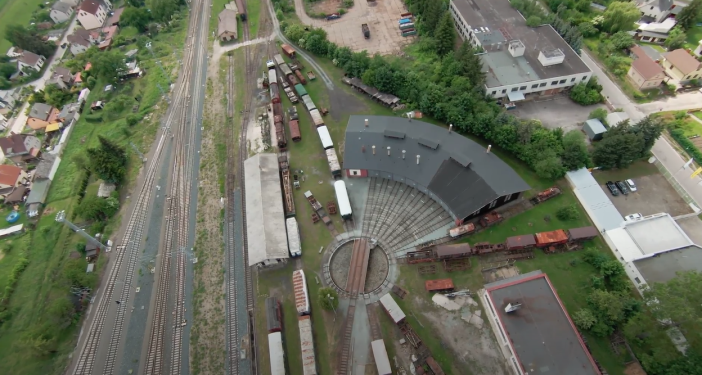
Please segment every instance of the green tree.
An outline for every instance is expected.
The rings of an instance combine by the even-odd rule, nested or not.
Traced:
[[[622,31],[629,31],[634,29],[634,23],[640,19],[641,14],[634,2],[622,2],[616,1],[609,4],[609,5],[603,15],[602,29],[612,34]]]
[[[318,300],[323,309],[328,310],[333,310],[338,307],[339,301],[338,295],[335,289],[326,287],[327,288],[320,288],[318,292]]]
[[[43,91],[43,102],[51,105],[56,108],[61,108],[68,103],[74,98],[74,94],[70,92],[62,90],[58,86],[54,85],[47,85]]]
[[[669,320],[677,324],[702,323],[702,315],[699,314],[699,307],[702,306],[702,294],[698,291],[702,290],[702,273],[695,271],[678,272],[676,277],[664,283],[654,283],[650,285],[648,290],[644,294],[645,299],[647,304],[656,318],[663,321]]]
[[[129,6],[137,8],[142,7],[146,4],[145,3],[143,0],[127,0],[126,2]]]
[[[452,51],[454,46],[455,40],[455,34],[453,22],[449,12],[445,12],[438,25],[435,33],[436,43],[436,51],[439,56],[443,56]]]
[[[620,50],[625,49],[631,47],[635,44],[633,37],[629,34],[627,32],[619,31],[608,38],[615,48]]]
[[[589,309],[581,309],[577,311],[573,315],[573,321],[579,329],[587,331],[589,330],[596,324],[597,320],[593,313]]]
[[[561,221],[573,221],[579,219],[579,213],[577,209],[574,205],[569,205],[559,208],[556,212],[556,217]]]
[[[693,0],[675,16],[676,22],[677,20],[677,25],[686,31],[693,27],[696,23],[699,17],[702,10],[702,0]]]
[[[595,26],[590,22],[584,22],[580,24],[579,23],[578,28],[579,30],[584,37],[589,37],[597,35],[599,32]]]
[[[125,150],[103,137],[98,135],[100,145],[96,148],[88,148],[87,152],[90,163],[91,171],[97,175],[98,177],[106,182],[118,184],[122,182],[126,173],[127,156]]]
[[[126,69],[123,53],[119,50],[115,49],[110,51],[105,51],[97,55],[91,62],[92,66],[91,70],[92,74],[109,82],[113,83],[117,82],[120,73]]]
[[[607,110],[604,108],[597,108],[590,112],[588,119],[596,119],[600,120],[603,124],[606,124],[606,118],[608,114]]]
[[[563,153],[561,157],[563,165],[567,170],[576,170],[588,166],[590,163],[590,159],[586,144],[585,145],[584,135],[578,130],[572,130],[564,135],[562,142],[563,144]]]
[[[83,218],[90,220],[106,220],[113,216],[119,209],[119,202],[112,198],[106,198],[106,199],[95,196],[87,196],[82,201],[78,209],[78,211]]]
[[[550,179],[557,179],[561,177],[565,174],[565,169],[560,158],[556,155],[552,155],[542,159],[535,164],[535,171],[539,177]]]
[[[676,27],[672,29],[669,33],[668,37],[665,41],[664,44],[669,50],[673,50],[678,49],[683,47],[686,41],[687,36],[681,27]]]
[[[642,135],[638,135],[630,132],[626,123],[623,123],[614,128],[610,128],[604,135],[603,139],[596,144],[592,155],[593,163],[597,166],[607,169],[615,168],[624,169],[640,157],[644,148],[644,140]]]
[[[124,27],[128,26],[132,26],[139,30],[142,33],[147,31],[149,23],[151,20],[151,13],[146,8],[142,7],[138,7],[128,6],[124,10],[121,16],[120,21],[120,26]]]
[[[664,124],[660,119],[649,116],[647,116],[631,127],[631,131],[635,134],[640,135],[643,139],[643,147],[641,151],[640,157],[644,157],[648,154],[658,138],[660,137],[664,129]]]
[[[36,31],[28,29],[21,25],[16,24],[12,24],[6,26],[5,33],[5,38],[15,46],[42,56],[46,58],[51,57],[56,49],[56,44],[47,43],[43,41],[41,36]]]
[[[151,4],[151,13],[155,21],[164,23],[169,22],[178,9],[178,4],[173,0],[153,0]]]
[[[425,12],[421,14],[422,16],[422,21],[421,25],[423,29],[428,36],[433,36],[442,17],[442,1],[429,1]]]
[[[624,321],[626,317],[625,310],[625,299],[623,295],[617,292],[611,292],[603,290],[593,290],[587,297],[588,304],[596,320],[592,327],[593,334],[603,337],[610,335],[618,325]]]
[[[570,98],[575,102],[582,105],[590,105],[594,104],[601,103],[604,99],[599,90],[593,89],[587,86],[588,85],[581,82],[576,85],[571,89],[570,94]]]
[[[533,16],[529,16],[526,21],[527,26],[532,27],[536,27],[542,25],[543,23],[540,17],[536,15],[531,15]]]
[[[8,63],[0,63],[0,77],[2,77],[6,79],[8,79],[17,71],[17,67],[16,64]]]

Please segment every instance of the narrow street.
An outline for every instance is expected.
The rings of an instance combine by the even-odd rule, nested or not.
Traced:
[[[698,92],[682,94],[666,100],[639,105],[631,101],[622,91],[617,84],[613,82],[590,56],[588,51],[583,50],[582,57],[584,61],[597,77],[603,88],[603,94],[614,108],[621,108],[629,115],[633,122],[637,122],[649,114],[665,111],[688,110],[702,107],[702,94]],[[654,155],[663,165],[685,191],[696,203],[696,207],[702,207],[702,179],[698,176],[690,179],[692,169],[683,170],[683,166],[687,160],[677,153],[665,138],[661,137],[654,145],[652,151]]]

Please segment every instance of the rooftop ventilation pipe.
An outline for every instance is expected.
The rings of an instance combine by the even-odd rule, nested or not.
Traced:
[[[491,147],[493,146],[489,145],[488,146],[486,153],[490,153],[491,149]]]
[[[374,144],[372,147],[372,151],[373,155],[375,155],[375,151],[376,147]]]
[[[417,155],[417,165],[419,165],[420,159],[420,155]]]
[[[369,123],[368,119],[365,119],[365,127],[368,127],[369,125]]]
[[[451,123],[449,126],[449,133],[453,132],[452,131],[453,126]]]
[[[402,159],[404,160],[405,159],[405,155],[406,151],[404,150],[402,150]]]
[[[389,146],[388,145],[387,150],[388,156],[390,156],[391,147]]]

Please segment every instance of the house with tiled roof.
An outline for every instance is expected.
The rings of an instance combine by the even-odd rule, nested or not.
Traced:
[[[74,12],[73,8],[69,4],[59,1],[58,1],[53,4],[49,13],[50,18],[57,24],[68,21],[73,16]]]
[[[28,118],[27,122],[27,126],[35,130],[44,129],[50,124],[58,122],[57,117],[60,111],[47,104],[41,103],[35,103],[31,108]]]
[[[41,141],[36,136],[25,134],[12,134],[6,137],[0,138],[0,150],[6,159],[10,160],[17,165],[22,165],[29,162],[35,161],[40,154],[41,146]]]
[[[631,50],[634,59],[627,75],[634,85],[638,88],[642,90],[655,88],[661,85],[666,76],[663,68],[650,57],[638,46],[634,46]]]
[[[47,82],[46,85],[55,85],[64,90],[66,90],[73,86],[74,82],[74,78],[69,69],[62,67],[56,67],[51,77]]]
[[[97,43],[97,41],[89,31],[84,29],[76,29],[73,34],[72,34],[67,37],[67,41],[71,43],[70,50],[74,56],[85,52],[89,48]]]
[[[698,79],[702,78],[702,63],[689,54],[685,49],[678,49],[662,55],[661,65],[665,70],[666,75],[679,84],[686,83],[694,79]]]
[[[26,74],[29,74],[29,69],[39,72],[43,66],[45,62],[45,57],[28,51],[24,51],[21,56],[17,60],[18,65],[17,70],[21,72],[26,72]]]
[[[28,182],[28,176],[26,172],[21,168],[16,166],[10,165],[0,165],[0,189],[13,188],[22,184]]]
[[[110,2],[106,0],[84,0],[78,9],[78,20],[83,27],[87,30],[98,28],[101,28],[104,24],[112,7]]]

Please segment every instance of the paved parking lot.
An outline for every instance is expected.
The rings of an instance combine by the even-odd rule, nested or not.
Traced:
[[[637,191],[625,196],[621,194],[619,196],[613,197],[605,185],[601,186],[620,213],[624,216],[635,213],[639,213],[643,215],[649,215],[664,212],[668,213],[672,216],[676,216],[691,213],[692,209],[687,204],[678,194],[662,174],[654,174],[633,179],[637,187]]]
[[[296,6],[296,13],[303,23],[322,28],[327,32],[329,40],[339,45],[348,47],[354,51],[361,51],[366,50],[371,55],[378,53],[382,55],[392,54],[400,51],[402,47],[414,41],[415,37],[402,37],[399,28],[398,22],[401,14],[407,11],[401,0],[379,0],[370,3],[364,0],[357,0],[352,8],[339,19],[330,21],[310,18],[305,12],[302,0],[295,0]],[[369,25],[370,33],[370,39],[365,39],[360,26],[365,23]]]
[[[545,127],[552,129],[562,127],[565,132],[575,129],[582,129],[582,125],[588,118],[589,113],[596,108],[605,108],[605,105],[600,105],[582,106],[572,101],[565,95],[558,95],[555,98],[543,101],[521,102],[517,103],[516,109],[509,111],[516,116],[525,119],[536,119],[541,121]]]

